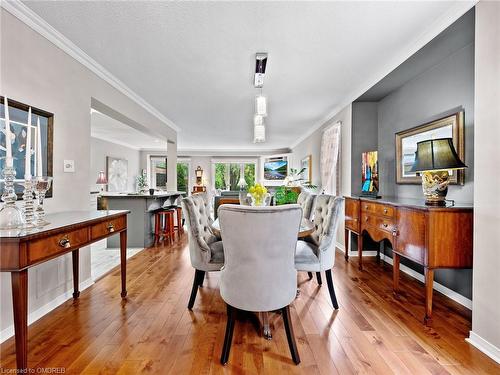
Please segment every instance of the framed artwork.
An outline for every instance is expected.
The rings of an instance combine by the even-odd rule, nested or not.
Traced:
[[[371,151],[362,153],[362,195],[375,197],[378,195],[379,187],[378,155],[378,151]]]
[[[301,160],[300,169],[301,170],[303,170],[302,175],[303,180],[304,178],[304,182],[312,183],[312,157],[310,154]]]
[[[8,101],[10,125],[10,130],[13,137],[11,142],[12,148],[13,164],[16,174],[14,187],[19,200],[22,198],[23,190],[23,184],[25,172],[26,146],[28,122],[28,111],[30,106],[16,101],[9,98]],[[38,127],[37,124],[39,118],[40,122],[42,153],[42,175],[53,177],[53,124],[54,114],[31,106],[32,116],[31,123],[31,151],[31,170],[33,175],[37,175],[35,171],[37,152]],[[6,143],[5,112],[4,97],[0,95],[0,170],[3,170],[6,156]],[[52,187],[45,196],[49,198],[52,197],[53,191]]]
[[[268,157],[264,159],[264,180],[271,181],[281,181],[285,179],[288,175],[288,171],[289,165],[288,160],[288,156],[278,156],[274,157]]]
[[[396,184],[421,184],[421,177],[414,172],[410,172],[415,160],[415,154],[418,142],[430,139],[447,138],[452,138],[454,146],[460,159],[464,162],[465,154],[464,129],[464,112],[461,111],[454,114],[414,128],[397,133],[395,137],[396,147]],[[463,169],[456,171],[450,171],[450,183],[463,185],[465,181]]]
[[[127,191],[128,169],[128,160],[107,156],[106,161],[106,165],[108,184],[108,191],[113,192],[123,192]]]

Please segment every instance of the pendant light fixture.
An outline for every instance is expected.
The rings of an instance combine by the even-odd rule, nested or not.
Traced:
[[[260,89],[260,93],[255,96],[255,104],[254,127],[254,143],[261,143],[266,141],[266,131],[264,121],[264,117],[267,117],[267,98],[262,92],[262,88],[264,83],[264,79],[267,62],[267,53],[256,53],[256,63],[254,81],[254,88]]]
[[[261,93],[255,97],[255,110],[256,114],[266,118],[267,114],[267,98]]]

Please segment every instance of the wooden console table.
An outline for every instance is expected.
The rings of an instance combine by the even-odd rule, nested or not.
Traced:
[[[405,257],[423,266],[425,275],[425,324],[430,323],[432,318],[432,303],[434,270],[441,268],[472,268],[473,248],[473,207],[469,205],[460,205],[440,207],[426,206],[423,200],[396,198],[386,198],[377,200],[359,197],[345,197],[345,256],[348,260],[349,231],[353,232],[358,235],[358,252],[359,268],[362,269],[363,232],[369,234],[372,239],[379,242],[385,239],[389,241],[393,248],[393,289],[396,294],[399,289],[399,273],[400,257]]]
[[[121,295],[123,299],[127,296],[126,285],[127,216],[130,211],[124,210],[114,211],[74,211],[47,215],[46,219],[50,224],[39,228],[15,230],[0,230],[0,272],[11,272],[17,369],[25,372],[27,368],[28,310],[28,268],[32,267],[70,252],[72,253],[73,278],[74,286],[73,298],[79,298],[79,249],[92,243],[115,234],[120,233],[121,278]]]

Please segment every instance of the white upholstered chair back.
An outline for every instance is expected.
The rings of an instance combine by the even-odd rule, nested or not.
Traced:
[[[209,271],[220,269],[220,266],[213,264],[213,255],[210,245],[217,241],[217,237],[213,234],[210,227],[213,221],[210,216],[210,210],[211,206],[207,193],[197,193],[183,199],[181,203],[185,217],[188,231],[189,247],[192,266],[196,269]]]
[[[330,195],[318,195],[315,200],[314,219],[315,230],[310,236],[313,243],[317,245],[319,249],[318,254],[317,253],[320,263],[321,271],[333,268],[335,257],[335,252],[336,236],[342,213],[344,198]]]
[[[315,195],[305,191],[301,191],[301,192],[298,197],[297,204],[298,204],[302,207],[303,211],[303,217],[306,219],[310,220],[313,212],[313,208],[315,197]]]
[[[281,206],[259,207],[231,205],[224,205],[220,207],[218,212],[224,249],[225,263],[221,273],[220,293],[226,303],[236,308],[249,311],[270,311],[282,308],[290,304],[295,298],[297,285],[294,261],[295,250],[302,214],[302,209],[298,204]]]

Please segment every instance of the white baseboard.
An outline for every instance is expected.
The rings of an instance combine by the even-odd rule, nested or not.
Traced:
[[[469,332],[469,338],[464,339],[486,355],[491,358],[495,361],[500,364],[500,349],[478,335],[472,331]]]
[[[73,290],[69,289],[64,293],[55,298],[51,301],[43,306],[32,312],[28,316],[28,326],[65,302],[72,297]],[[0,344],[14,335],[14,324],[0,331]],[[90,278],[80,283],[80,291],[82,291],[94,284],[94,281]]]
[[[472,310],[472,300],[469,299],[437,282],[434,282],[433,289],[438,291],[449,298],[471,310]],[[400,263],[400,271],[401,271],[422,282],[424,282],[424,275]],[[367,251],[363,250],[363,256],[373,257],[377,255],[377,251]],[[392,258],[389,257],[381,253],[381,259],[387,263],[392,265],[393,263]],[[341,244],[337,242],[336,245],[339,249],[345,253],[345,247]],[[349,257],[357,257],[357,252],[349,251]]]

